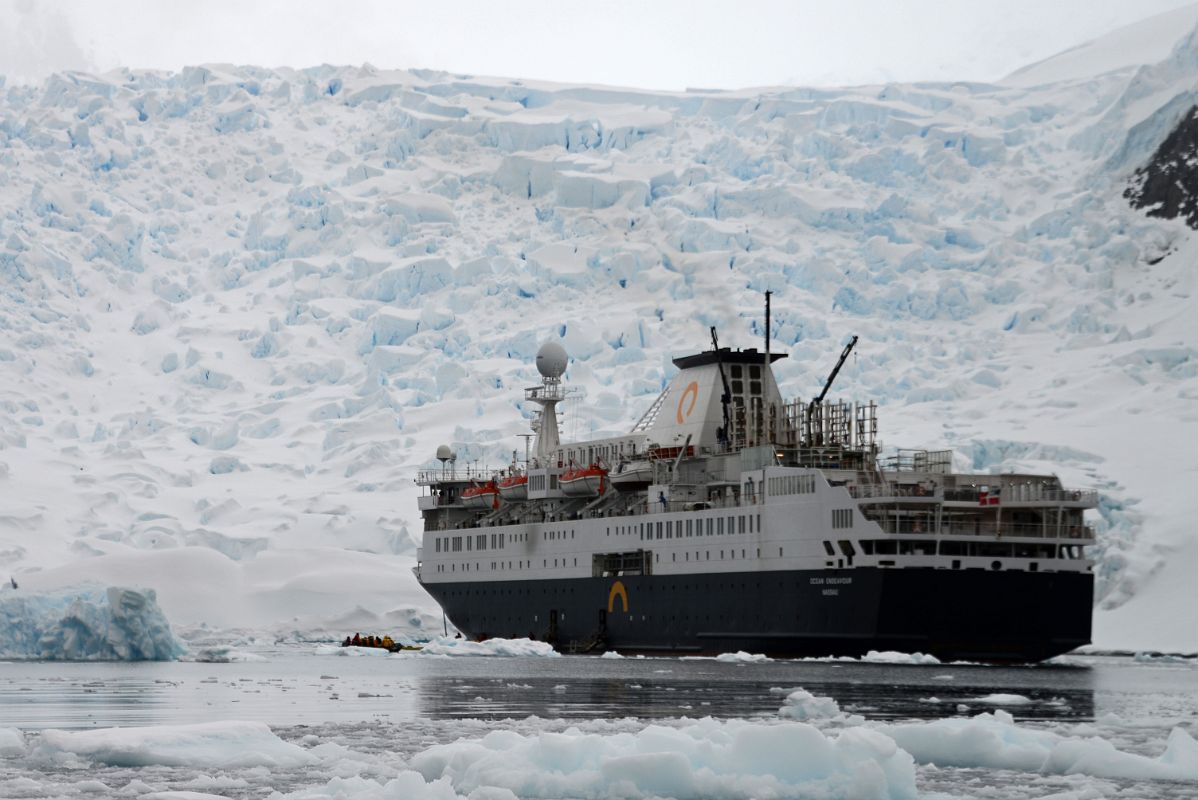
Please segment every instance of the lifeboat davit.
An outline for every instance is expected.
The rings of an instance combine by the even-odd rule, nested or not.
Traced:
[[[498,480],[498,490],[500,495],[504,500],[517,501],[527,500],[527,489],[528,479],[526,475],[512,475]]]
[[[575,497],[595,497],[605,492],[608,470],[597,465],[593,464],[586,467],[578,467],[565,470],[561,475],[559,481],[559,486],[564,495]]]
[[[498,508],[499,498],[499,491],[494,481],[490,481],[486,483],[473,485],[464,489],[461,494],[462,504],[469,508],[486,509],[493,509]]]

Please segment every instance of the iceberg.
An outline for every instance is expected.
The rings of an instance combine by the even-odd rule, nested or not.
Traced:
[[[173,632],[158,604],[155,591],[114,587],[30,595],[20,590],[0,593],[0,658],[26,659],[117,661],[174,660],[185,653],[186,649]]]

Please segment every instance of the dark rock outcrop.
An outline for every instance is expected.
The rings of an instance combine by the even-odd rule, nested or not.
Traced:
[[[1147,215],[1173,219],[1181,216],[1189,227],[1198,229],[1198,106],[1194,106],[1160,146],[1147,164],[1136,170],[1131,186],[1123,193],[1136,209],[1146,209]]]

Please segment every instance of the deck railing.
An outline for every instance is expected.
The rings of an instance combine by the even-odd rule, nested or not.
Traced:
[[[1050,489],[1034,484],[1014,484],[1001,487],[997,494],[999,504],[1026,502],[1045,504],[1068,503],[1080,503],[1091,506],[1097,505],[1098,495],[1095,490],[1080,490]],[[943,495],[945,502],[963,502],[980,503],[983,497],[994,498],[996,493],[993,489],[983,492],[979,487],[945,489]]]
[[[928,500],[938,500],[941,496],[937,490],[917,485],[899,484],[862,484],[847,487],[851,496],[858,499],[869,498],[918,498]]]
[[[1094,539],[1094,529],[1087,525],[1071,525],[1004,523],[995,524],[979,520],[967,523],[957,522],[942,522],[939,536],[969,536],[1003,538],[1031,538]],[[933,519],[903,518],[876,520],[884,533],[893,534],[934,536],[936,532]]]

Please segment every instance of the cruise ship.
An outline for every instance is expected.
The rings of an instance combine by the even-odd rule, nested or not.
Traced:
[[[720,347],[713,328],[711,350],[674,359],[678,372],[627,435],[576,442],[560,440],[557,408],[566,398],[567,354],[558,343],[546,343],[535,357],[542,383],[524,390],[524,401],[535,408],[531,449],[503,469],[459,468],[450,446],[437,450],[438,466],[418,474],[424,531],[415,574],[457,629],[470,638],[526,637],[547,641],[560,651],[702,656],[743,650],[777,657],[862,656],[872,650],[918,652],[949,660],[1030,662],[1063,653],[1090,642],[1093,594],[1092,564],[1084,549],[1095,542],[1084,512],[1097,506],[1096,492],[1064,487],[1055,475],[953,473],[951,451],[897,450],[883,455],[877,438],[877,404],[827,400],[829,388],[857,340],[849,341],[817,398],[785,401],[771,368],[784,354]]]

